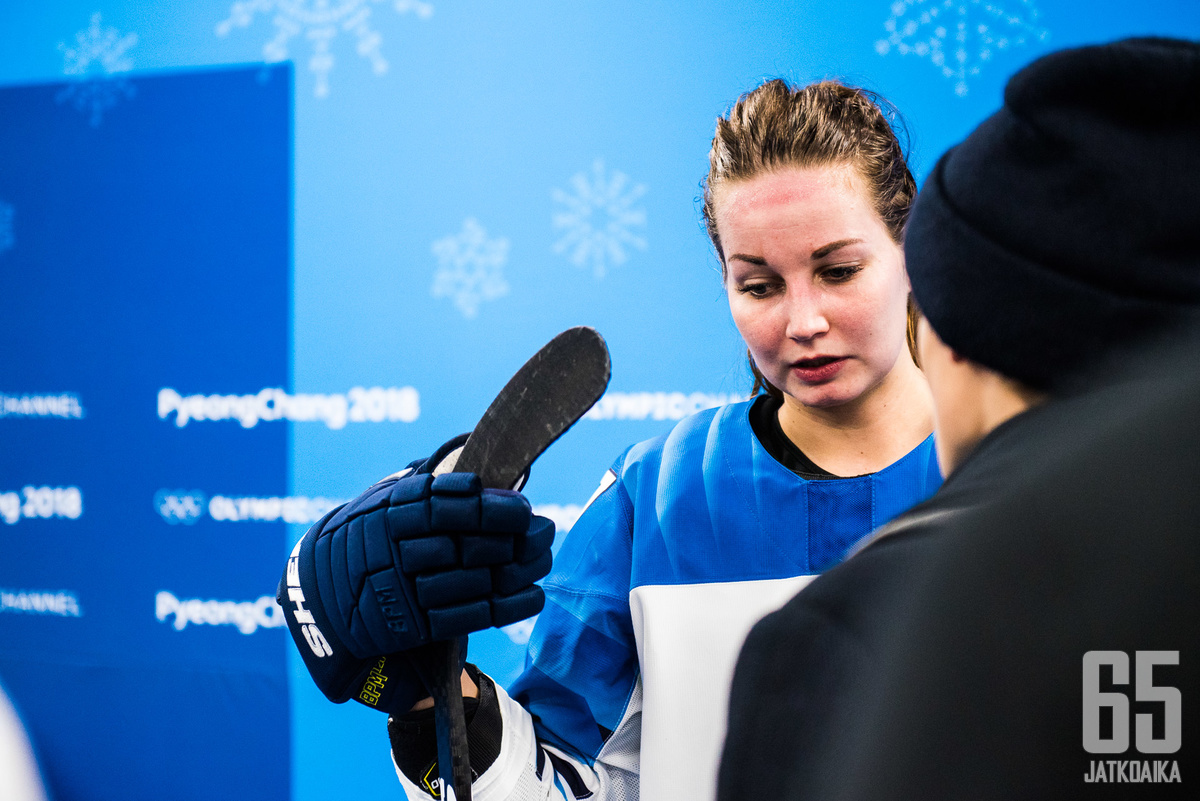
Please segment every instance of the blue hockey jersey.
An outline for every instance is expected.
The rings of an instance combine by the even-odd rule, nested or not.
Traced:
[[[633,446],[615,462],[567,538],[544,585],[547,601],[530,639],[526,669],[507,693],[497,688],[504,724],[501,754],[472,787],[475,799],[685,799],[700,801],[713,798],[731,678],[739,650],[753,623],[781,606],[818,573],[843,559],[850,548],[869,532],[932,494],[941,483],[931,437],[892,465],[872,475],[811,481],[796,475],[768,453],[751,429],[749,401],[695,414],[661,437]]]

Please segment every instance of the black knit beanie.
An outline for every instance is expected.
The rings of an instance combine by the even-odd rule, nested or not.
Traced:
[[[1150,334],[1183,320],[1200,318],[1200,42],[1144,38],[1056,52],[1033,62],[1008,81],[1002,108],[941,158],[918,195],[906,232],[905,253],[915,299],[941,339],[961,355],[1034,388],[1056,393],[1076,383],[1079,375],[1122,354]]]

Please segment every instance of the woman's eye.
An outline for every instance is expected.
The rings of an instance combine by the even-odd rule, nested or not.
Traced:
[[[862,269],[860,265],[839,265],[824,269],[821,274],[824,279],[833,283],[840,283],[848,281]]]
[[[766,282],[753,282],[741,285],[738,290],[740,293],[752,296],[750,297],[761,298],[766,297],[772,293],[777,288],[774,284]]]

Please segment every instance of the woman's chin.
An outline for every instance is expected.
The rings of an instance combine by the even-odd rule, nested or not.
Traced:
[[[834,408],[854,401],[861,393],[850,388],[839,385],[835,382],[827,385],[789,387],[785,393],[795,402],[808,408],[821,409]]]

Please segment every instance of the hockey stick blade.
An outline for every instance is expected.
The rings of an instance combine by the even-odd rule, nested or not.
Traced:
[[[592,327],[573,327],[555,337],[518,370],[489,406],[462,449],[453,470],[478,474],[484,488],[512,488],[536,458],[590,409],[606,389],[610,375],[610,357],[603,339]],[[458,641],[428,646],[442,653],[431,654],[435,670],[433,684],[442,798],[470,801],[472,779],[460,683]]]
[[[602,337],[594,329],[582,326],[569,329],[556,336],[518,370],[487,409],[466,443],[454,469],[460,472],[476,472],[485,488],[510,488],[541,453],[590,409],[603,393],[610,376],[609,353]]]

